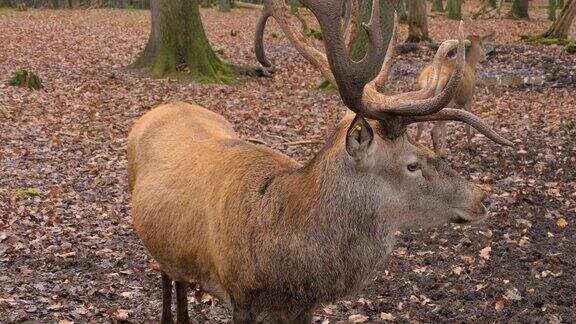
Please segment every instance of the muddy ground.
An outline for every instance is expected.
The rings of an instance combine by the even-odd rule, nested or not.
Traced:
[[[127,10],[37,11],[17,12],[4,10],[0,12],[0,177],[0,322],[106,322],[122,320],[139,323],[157,321],[160,311],[160,278],[153,260],[145,251],[131,227],[125,156],[126,135],[135,119],[162,102],[180,100],[200,104],[224,115],[244,137],[257,138],[304,163],[319,150],[320,144],[291,145],[286,142],[324,139],[345,111],[336,93],[311,90],[321,81],[320,75],[291,48],[274,24],[267,36],[268,52],[278,69],[272,78],[250,79],[234,85],[207,85],[141,78],[124,69],[144,46],[149,28],[148,12]],[[322,306],[315,314],[315,322],[436,322],[564,323],[576,322],[576,56],[567,54],[561,47],[528,46],[517,41],[519,34],[542,31],[548,24],[541,8],[532,21],[489,20],[467,21],[468,30],[486,31],[498,27],[492,53],[479,69],[480,76],[506,74],[542,77],[542,85],[479,86],[472,110],[516,144],[513,148],[501,147],[478,135],[474,139],[476,150],[465,151],[462,125],[450,127],[450,160],[457,170],[491,190],[495,203],[492,217],[478,226],[446,226],[436,229],[398,233],[398,245],[386,266],[367,288],[335,304]],[[256,65],[251,43],[257,12],[239,9],[228,15],[205,9],[204,20],[211,42],[228,61]],[[415,90],[414,77],[434,53],[425,48],[399,56],[391,81],[391,91]],[[210,296],[194,299],[190,293],[190,313],[201,322],[228,322],[231,316]],[[21,66],[37,71],[46,86],[44,90],[33,92],[5,85],[11,73]],[[456,24],[437,17],[430,20],[432,36],[437,41],[456,34]]]

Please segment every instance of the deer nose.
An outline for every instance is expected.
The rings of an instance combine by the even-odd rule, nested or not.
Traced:
[[[489,195],[486,195],[482,200],[481,202],[486,209],[489,210],[491,206],[492,202],[492,201]]]

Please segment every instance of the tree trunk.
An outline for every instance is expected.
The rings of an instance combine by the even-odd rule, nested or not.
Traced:
[[[447,13],[447,18],[453,20],[460,20],[462,19],[461,8],[461,0],[448,0],[446,9]]]
[[[399,22],[404,23],[406,23],[408,19],[407,16],[406,0],[395,0],[394,3],[395,10],[397,11],[398,18]]]
[[[444,10],[444,9],[443,5],[442,0],[432,0],[432,6],[431,11],[436,12],[443,12]]]
[[[528,9],[529,5],[529,4],[528,0],[513,0],[511,9],[510,10],[508,14],[509,19],[510,18],[517,19],[529,19]]]
[[[206,82],[228,82],[231,66],[218,58],[214,52],[207,38],[202,24],[197,0],[151,0],[152,27],[148,42],[144,50],[133,65],[134,68],[141,68],[147,71],[151,76],[160,78],[178,72],[187,72],[196,80]]]
[[[426,0],[409,0],[409,14],[408,18],[409,30],[409,34],[406,42],[416,42],[427,41],[431,42],[428,31],[427,19]]]
[[[547,38],[555,38],[564,39],[568,38],[568,34],[571,25],[576,15],[576,0],[567,0],[567,1],[558,18],[547,31],[540,36]]]
[[[557,0],[557,3],[556,4],[558,9],[562,10],[564,6],[564,0]]]
[[[231,10],[231,0],[219,0],[219,11],[222,12],[230,12]]]
[[[380,0],[381,20],[381,27],[383,30],[384,43],[387,44],[390,38],[393,25],[393,15],[395,7],[391,0]],[[360,24],[358,24],[357,37],[351,51],[351,57],[355,60],[360,60],[364,56],[367,43],[367,36]],[[372,5],[372,0],[365,0],[361,2],[360,12],[361,22],[368,22],[370,16]]]
[[[497,8],[498,5],[497,0],[485,0],[485,1],[489,6],[493,8]]]
[[[552,21],[554,21],[556,18],[556,0],[549,0],[548,3],[548,19]]]

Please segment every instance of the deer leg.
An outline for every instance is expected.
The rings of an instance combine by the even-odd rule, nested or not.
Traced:
[[[231,321],[235,324],[249,324],[254,323],[256,322],[254,317],[249,307],[247,307],[243,305],[239,305],[233,301],[232,300],[233,308],[233,321]]]
[[[176,284],[177,309],[177,324],[186,324],[190,323],[188,312],[187,293],[187,288],[188,284],[185,282],[181,282],[177,281]]]
[[[432,130],[432,138],[433,142],[434,150],[437,155],[441,157],[445,155],[446,129],[446,122],[442,121],[438,122],[436,122]]]
[[[472,130],[470,125],[466,124],[465,127],[466,134],[467,138],[467,148],[471,151],[474,147],[472,143],[473,134],[473,130]],[[470,106],[469,104],[465,106],[462,108],[467,111],[470,111]]]
[[[170,324],[174,322],[172,315],[171,307],[172,295],[172,280],[166,273],[162,271],[162,300],[163,308],[162,306],[161,324]]]
[[[236,324],[248,324],[255,323],[254,317],[250,311],[246,309],[235,309],[233,315],[233,323]]]
[[[467,138],[467,148],[470,150],[472,150],[474,147],[473,143],[472,145],[473,132],[470,126],[469,125],[465,125],[465,129]]]

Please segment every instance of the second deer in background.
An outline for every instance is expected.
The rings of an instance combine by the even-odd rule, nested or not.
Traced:
[[[464,68],[464,72],[456,93],[451,103],[457,108],[469,111],[475,91],[475,72],[477,64],[485,60],[486,56],[484,46],[486,41],[491,40],[494,35],[494,31],[483,36],[471,35],[466,38],[470,41],[470,45],[467,49],[466,54],[466,60]],[[432,132],[432,139],[435,152],[439,155],[444,155],[445,146],[446,126],[447,121],[437,121],[433,127]],[[445,60],[442,66],[440,74],[440,78],[435,91],[435,95],[439,93],[444,89],[450,78],[455,68],[455,59]],[[427,87],[432,71],[432,65],[427,65],[418,77],[419,88],[423,89]],[[472,149],[472,140],[473,134],[469,125],[465,126],[467,137],[467,147]],[[419,122],[417,129],[416,140],[419,140],[423,130],[424,124]]]

